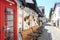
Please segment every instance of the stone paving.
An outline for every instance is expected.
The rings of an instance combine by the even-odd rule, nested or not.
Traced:
[[[52,26],[45,26],[43,30],[43,35],[42,33],[41,37],[38,38],[38,40],[60,40],[60,29],[57,28]]]

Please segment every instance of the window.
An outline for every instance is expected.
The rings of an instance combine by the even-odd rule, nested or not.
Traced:
[[[13,21],[8,21],[7,24],[7,26],[13,26]]]
[[[13,34],[14,30],[13,29],[15,28],[13,27],[14,26],[14,20],[13,19],[14,19],[14,15],[13,12],[14,12],[13,9],[10,8],[5,8],[5,27],[6,27],[5,35],[7,34],[7,36],[5,36],[5,39],[8,40],[8,37],[11,40],[14,37],[14,33]],[[7,39],[6,38],[7,38]]]
[[[7,28],[8,32],[13,32],[13,27],[9,28]]]
[[[10,34],[9,32],[8,37],[10,37],[10,40],[14,37],[14,34],[12,33]]]
[[[13,20],[13,15],[7,15],[7,20]]]
[[[5,19],[6,23],[5,21],[6,26],[13,26],[13,21],[14,17],[13,13],[13,9],[9,8],[6,8],[5,11],[6,11],[5,15]]]
[[[9,8],[8,9],[7,7],[6,12],[8,12],[8,14],[13,14],[13,9]]]

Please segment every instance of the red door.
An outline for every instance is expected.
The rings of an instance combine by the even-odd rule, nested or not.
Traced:
[[[11,3],[10,5],[10,2],[4,0],[5,1],[1,0],[0,3],[0,7],[1,5],[0,10],[0,40],[17,40],[17,6],[15,2],[16,1],[10,1],[13,2],[15,3],[13,4]]]

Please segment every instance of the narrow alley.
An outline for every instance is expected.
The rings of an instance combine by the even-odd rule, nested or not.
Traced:
[[[46,24],[43,30],[43,34],[41,35],[42,36],[37,39],[40,40],[60,40],[60,35],[59,37],[60,33],[60,29],[57,28],[52,26],[47,25],[46,27]]]
[[[60,0],[0,0],[0,40],[60,40]]]

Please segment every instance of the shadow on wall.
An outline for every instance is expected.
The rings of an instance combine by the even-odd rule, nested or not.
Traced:
[[[42,36],[37,39],[40,40],[52,40],[52,37],[50,32],[49,34],[47,29],[45,29],[45,26],[43,29],[43,33],[40,35]]]

